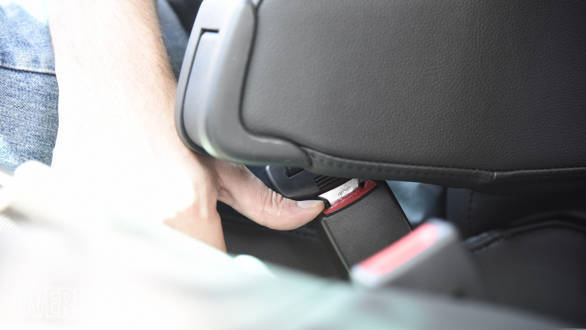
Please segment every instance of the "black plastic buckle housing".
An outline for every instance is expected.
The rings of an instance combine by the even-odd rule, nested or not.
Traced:
[[[350,273],[352,281],[363,286],[374,288],[386,286],[394,286],[456,296],[463,296],[479,298],[483,296],[483,287],[482,282],[468,252],[463,246],[459,238],[457,231],[453,225],[447,222],[434,219],[419,226],[413,231],[398,241],[373,255],[358,264],[353,266]]]
[[[384,248],[410,232],[410,225],[396,199],[385,182],[377,182],[375,187],[366,194],[348,204],[343,208],[331,214],[324,214],[316,221],[316,225],[329,243],[343,273],[346,277],[351,267]],[[367,181],[360,183],[364,185]]]

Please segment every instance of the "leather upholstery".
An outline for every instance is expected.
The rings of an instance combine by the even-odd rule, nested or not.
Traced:
[[[579,215],[586,220],[586,191],[580,190],[554,193],[537,191],[533,192],[515,192],[508,194],[488,194],[466,189],[447,189],[446,198],[446,212],[445,217],[458,226],[461,234],[465,237],[476,235],[488,230],[505,226],[515,222],[551,217],[561,213]]]
[[[491,231],[470,239],[467,242],[482,277],[488,295],[487,299],[494,303],[511,306],[567,321],[573,326],[582,327],[586,322],[586,313],[584,313],[584,302],[586,298],[586,260],[583,256],[586,246],[586,218],[560,214],[536,222],[532,222],[506,229]]]
[[[281,0],[223,0],[225,4],[204,6],[207,13],[198,16],[179,84],[177,112],[179,134],[194,150],[204,150],[217,157],[249,164],[278,163],[303,167],[325,175],[420,181],[458,187],[505,190],[520,186],[568,188],[586,182],[586,60],[586,2],[578,0],[421,1],[401,0],[321,0],[308,2]],[[201,34],[207,31],[206,48],[210,53],[205,63],[194,64]],[[195,91],[206,89],[206,99]]]
[[[310,168],[317,172],[343,176],[361,176],[407,180],[480,188],[497,185],[507,188],[542,181],[551,186],[554,182],[573,182],[586,179],[586,7],[585,1],[462,1],[458,0],[440,1],[352,1],[326,0],[306,2],[282,0],[263,0],[258,7],[256,36],[244,88],[242,118],[246,128],[257,135],[279,137],[302,146],[311,160]]]

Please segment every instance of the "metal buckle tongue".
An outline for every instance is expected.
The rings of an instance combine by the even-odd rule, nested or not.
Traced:
[[[345,183],[329,191],[318,196],[328,201],[330,205],[334,205],[335,203],[351,193],[358,188],[360,183],[358,179],[351,179]]]
[[[376,182],[370,180],[366,180],[361,184],[359,179],[351,179],[342,185],[335,188],[319,196],[319,197],[328,201],[329,206],[322,212],[327,215],[337,212],[359,200],[377,186]]]

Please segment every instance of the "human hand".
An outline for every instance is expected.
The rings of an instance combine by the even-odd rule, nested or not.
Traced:
[[[217,201],[222,201],[258,223],[274,229],[293,229],[310,221],[320,213],[325,205],[320,201],[296,202],[285,198],[269,189],[243,166],[196,155],[186,148],[177,136],[174,125],[173,110],[176,85],[160,35],[155,9],[152,1],[84,0],[56,0],[50,2],[50,22],[59,88],[59,129],[52,167],[70,177],[87,183],[88,189],[99,186],[104,187],[124,201],[125,207],[137,209],[191,236],[225,251],[225,244],[219,215],[216,209]]]

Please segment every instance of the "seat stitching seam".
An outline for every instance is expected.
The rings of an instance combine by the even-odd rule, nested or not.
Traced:
[[[427,165],[408,163],[384,163],[380,164],[372,161],[362,161],[324,154],[305,148],[304,148],[311,156],[313,161],[318,163],[340,167],[356,168],[359,169],[370,168],[373,166],[379,166],[375,171],[392,170],[394,169],[386,169],[381,166],[409,166],[428,167],[434,169],[450,169],[466,171],[491,172],[489,173],[498,172],[531,171],[571,170],[582,171],[586,171],[586,166],[549,167],[547,168],[525,168],[503,169],[494,169],[496,170],[475,168],[457,167],[441,165]],[[474,175],[479,175],[480,173],[466,173],[462,174],[452,174],[449,176]],[[569,173],[565,176],[574,176],[583,175],[582,173]],[[350,164],[347,162],[353,162],[366,163],[364,164]],[[545,173],[540,175],[542,176],[553,175]],[[441,173],[436,174],[430,174],[433,175],[446,175]],[[337,163],[342,161],[346,163],[341,164]],[[335,159],[327,159],[329,158],[337,158]]]

